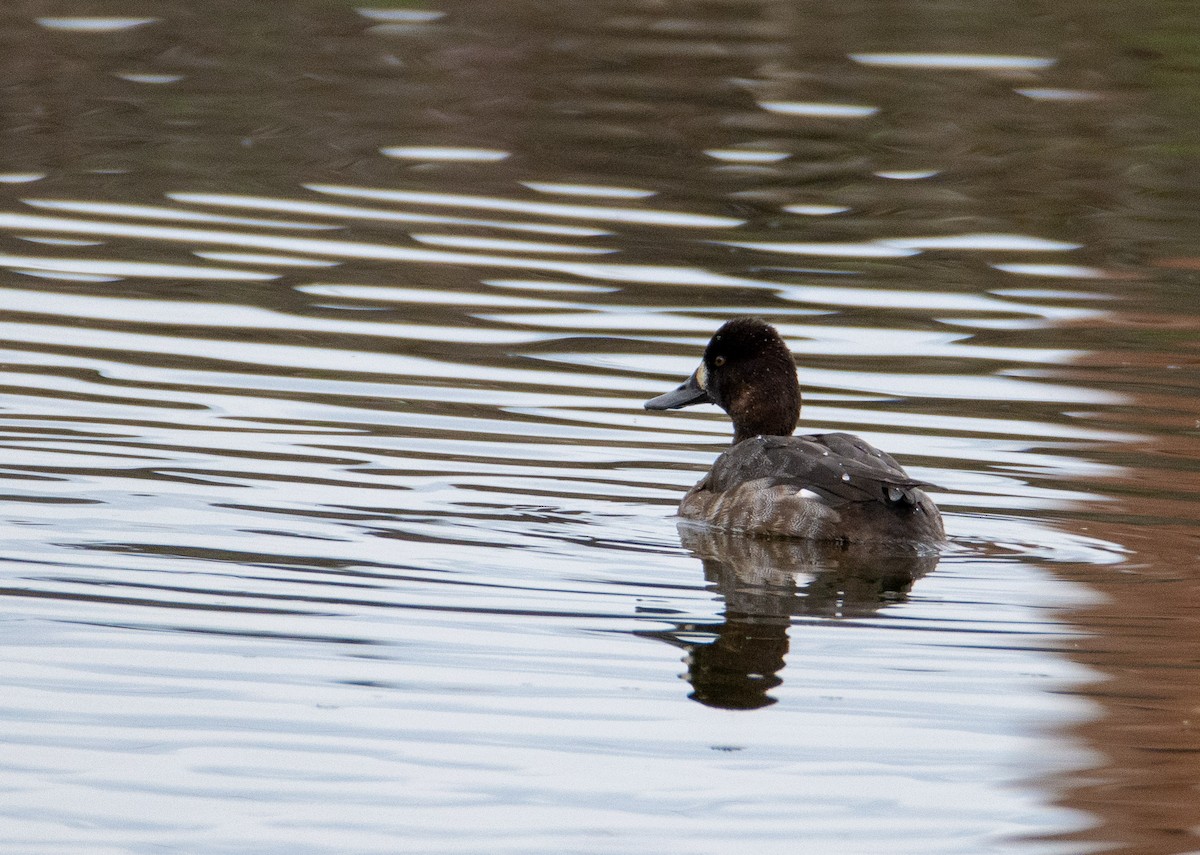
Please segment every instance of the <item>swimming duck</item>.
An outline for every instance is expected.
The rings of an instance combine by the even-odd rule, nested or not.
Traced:
[[[931,545],[945,538],[941,516],[934,502],[919,488],[932,486],[910,477],[892,457],[846,432],[792,436],[799,419],[801,395],[792,354],[774,327],[756,318],[738,318],[725,323],[712,337],[696,370],[682,386],[644,403],[648,410],[669,410],[706,402],[717,404],[731,417],[734,427],[733,444],[681,501],[679,515],[684,519],[758,536],[790,537],[847,543],[900,542]]]

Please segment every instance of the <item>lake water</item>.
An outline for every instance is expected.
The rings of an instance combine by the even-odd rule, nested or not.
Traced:
[[[3,447],[0,850],[17,853],[858,853],[1200,852],[1200,107],[1200,7],[1164,2],[1002,4],[771,0],[253,4],[132,1],[78,6],[22,1],[0,11],[5,109],[0,114],[0,436]],[[804,427],[857,432],[936,485],[951,541],[941,556],[885,560],[677,529],[675,503],[730,439],[728,420],[713,407],[651,414],[641,402],[679,383],[722,321],[748,313],[772,320],[794,348],[805,392]]]

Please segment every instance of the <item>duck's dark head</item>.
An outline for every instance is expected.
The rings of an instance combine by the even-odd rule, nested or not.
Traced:
[[[729,414],[735,426],[734,443],[759,435],[788,436],[795,430],[799,416],[801,396],[792,355],[776,330],[764,321],[751,318],[738,318],[725,323],[714,335],[706,348],[701,364],[686,382],[677,388],[645,403],[646,409],[667,410],[708,402],[717,404]]]

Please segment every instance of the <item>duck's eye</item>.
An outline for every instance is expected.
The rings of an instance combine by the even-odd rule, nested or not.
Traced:
[[[719,355],[714,358],[714,367],[722,367],[726,362],[726,357]]]

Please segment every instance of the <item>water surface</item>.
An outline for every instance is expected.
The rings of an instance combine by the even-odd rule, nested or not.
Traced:
[[[671,7],[616,0],[589,4],[451,3],[389,7],[160,3],[73,11],[30,3],[0,13],[8,98],[0,128],[0,321],[4,518],[3,847],[22,852],[719,852],[1187,852],[1196,850],[1195,599],[1199,446],[1192,14],[1169,3],[1062,5],[980,11],[970,4],[727,2]],[[767,317],[784,333],[800,364],[808,429],[855,431],[937,486],[951,541],[942,555],[891,559],[719,536],[676,526],[675,503],[729,441],[729,423],[713,408],[650,414],[641,402],[681,381],[720,322],[740,313]]]

